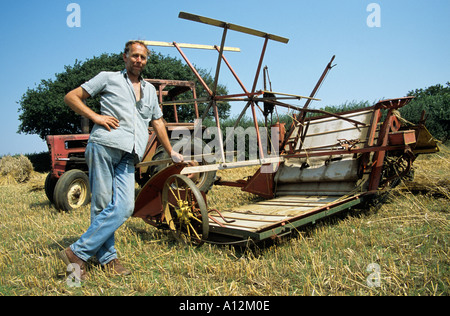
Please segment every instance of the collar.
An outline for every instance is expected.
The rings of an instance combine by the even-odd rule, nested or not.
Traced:
[[[138,79],[140,80],[141,86],[144,86],[148,83],[143,79],[144,78],[140,75]],[[127,69],[125,69],[121,71],[121,74],[126,78],[128,78]]]

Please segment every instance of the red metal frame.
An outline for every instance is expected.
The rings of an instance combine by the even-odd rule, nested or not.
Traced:
[[[72,158],[72,157],[77,155],[84,155],[85,149],[86,144],[89,138],[89,134],[81,134],[79,135],[51,135],[46,137],[47,143],[51,157],[51,173],[54,178],[60,178],[67,170],[67,166],[71,159],[75,159],[78,157]]]

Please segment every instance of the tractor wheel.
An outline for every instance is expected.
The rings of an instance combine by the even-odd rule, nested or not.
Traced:
[[[53,177],[52,178],[52,173],[49,173],[46,178],[44,188],[45,188],[45,192],[47,197],[52,204],[54,203],[54,192],[56,184],[58,180],[57,178]]]
[[[69,211],[86,205],[90,202],[91,194],[88,176],[82,171],[77,169],[73,169],[64,173],[60,178],[56,184],[54,192],[54,203],[57,209],[64,211]]]
[[[169,228],[177,240],[188,245],[201,246],[207,240],[209,232],[209,220],[205,201],[200,191],[191,179],[183,175],[176,174],[169,177],[166,181],[163,188],[162,195],[163,210],[165,219]]]
[[[193,174],[188,176],[195,184],[201,192],[207,193],[211,188],[216,179],[216,171],[210,171],[208,172],[204,172]],[[162,146],[159,146],[156,151],[153,157],[152,156],[152,161],[171,159],[169,155]],[[149,169],[149,178],[150,178],[163,169],[170,165],[169,163],[152,166]],[[191,143],[191,153],[194,154],[195,152],[202,152],[207,145],[202,141],[202,148],[197,148],[197,151],[195,149],[195,143],[193,140]],[[209,163],[203,159],[199,162],[193,162],[199,165],[204,165]],[[171,141],[172,147],[176,142]],[[179,146],[180,148],[184,148],[183,146]]]

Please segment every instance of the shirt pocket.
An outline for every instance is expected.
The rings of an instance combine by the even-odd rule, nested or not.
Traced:
[[[137,102],[136,105],[137,110],[139,114],[142,118],[146,120],[150,119],[152,112],[149,104],[142,101]]]

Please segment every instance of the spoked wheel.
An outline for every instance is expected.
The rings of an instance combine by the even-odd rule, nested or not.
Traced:
[[[385,163],[385,168],[383,172],[383,179],[382,181],[384,185],[393,181],[393,180],[400,179],[408,175],[411,170],[414,157],[413,152],[407,151],[401,155],[397,156],[387,156]]]
[[[200,191],[192,180],[183,175],[175,174],[168,178],[165,183],[163,188],[162,195],[163,209],[166,222],[176,239],[184,243],[196,246],[201,246],[208,237],[209,229],[208,215],[204,199]]]

